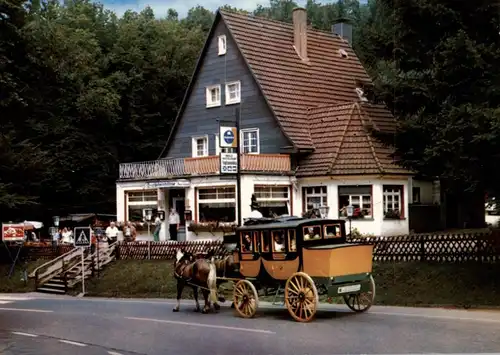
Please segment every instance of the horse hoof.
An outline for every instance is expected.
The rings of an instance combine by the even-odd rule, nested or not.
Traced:
[[[214,304],[214,308],[216,311],[220,310],[221,306],[218,304]]]
[[[224,296],[219,296],[218,299],[219,302],[224,303],[226,300]]]
[[[194,312],[200,312],[200,308],[196,308],[195,307]]]
[[[207,314],[208,312],[208,310],[204,309],[200,312],[203,314]]]
[[[233,302],[230,307],[231,308],[235,308],[234,302]]]
[[[173,311],[174,312],[179,312],[179,309],[178,308],[174,308]]]

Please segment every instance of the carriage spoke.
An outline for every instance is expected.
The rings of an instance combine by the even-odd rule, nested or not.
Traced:
[[[375,297],[375,283],[371,275],[369,279],[369,283],[370,289],[365,292],[361,292],[357,294],[344,295],[344,300],[347,306],[352,310],[356,312],[364,312],[370,308],[374,301]]]
[[[257,292],[253,284],[247,280],[239,280],[234,289],[234,297],[235,309],[239,315],[245,318],[250,318],[254,316],[256,312],[258,303],[258,297]]]
[[[307,322],[312,319],[316,312],[318,299],[317,298],[317,291],[313,280],[306,274],[302,272],[299,272],[292,275],[287,281],[285,288],[285,302],[290,313],[295,320],[302,322]]]

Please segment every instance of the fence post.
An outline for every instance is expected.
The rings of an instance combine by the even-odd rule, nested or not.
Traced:
[[[421,261],[426,261],[425,243],[425,239],[423,234],[421,235],[420,236],[420,251]]]
[[[147,259],[150,260],[151,260],[151,241],[148,241],[147,244],[148,250]]]
[[[120,247],[121,245],[119,241],[115,246],[115,259],[118,260],[121,258],[120,249]]]

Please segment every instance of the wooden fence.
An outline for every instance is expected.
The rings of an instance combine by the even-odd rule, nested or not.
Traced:
[[[347,241],[350,243],[374,244],[374,261],[381,262],[427,261],[442,262],[464,262],[468,261],[487,262],[500,262],[500,231],[491,232],[452,234],[420,234],[386,237],[376,237],[352,239]],[[165,241],[167,242],[121,242],[116,249],[116,259],[155,260],[165,260],[174,259],[177,248],[183,248],[192,253],[199,253],[214,250],[217,256],[223,256],[229,254],[222,242],[203,241],[177,242]],[[50,246],[27,246],[23,248],[21,254],[24,259],[52,259],[67,252],[74,247],[70,245],[63,245],[54,249]],[[9,258],[5,250],[0,249],[0,261],[9,262]]]

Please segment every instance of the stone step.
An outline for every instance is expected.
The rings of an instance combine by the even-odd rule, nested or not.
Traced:
[[[37,292],[55,294],[64,294],[66,293],[64,289],[53,288],[43,287],[44,286],[37,288]]]

